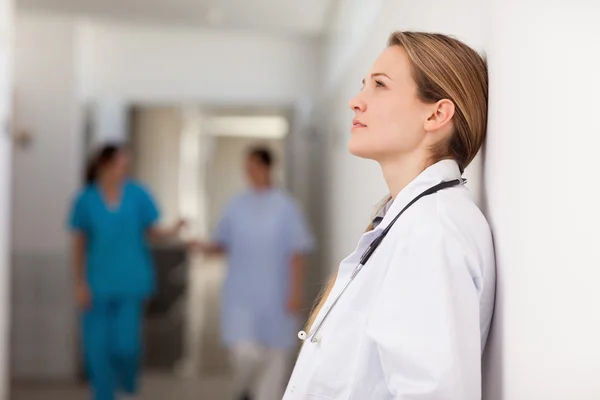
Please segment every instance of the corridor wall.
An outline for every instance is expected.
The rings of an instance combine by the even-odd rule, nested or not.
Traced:
[[[12,126],[13,70],[12,65],[13,49],[12,40],[14,36],[13,31],[14,5],[12,0],[0,0],[0,400],[8,399],[9,374],[8,370],[9,348],[8,344],[10,321],[10,192],[11,180],[11,134]]]

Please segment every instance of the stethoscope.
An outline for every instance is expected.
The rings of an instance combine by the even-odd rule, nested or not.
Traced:
[[[402,209],[382,232],[371,243],[362,255],[360,261],[353,271],[350,277],[336,296],[332,302],[327,308],[324,315],[307,336],[306,331],[299,331],[298,336],[303,342],[308,338],[312,343],[316,343],[320,340],[317,335],[332,310],[348,287],[369,260],[401,215],[411,206],[420,199],[424,197],[445,189],[466,183],[466,179],[460,178],[455,180],[442,182],[426,190],[417,196]]]

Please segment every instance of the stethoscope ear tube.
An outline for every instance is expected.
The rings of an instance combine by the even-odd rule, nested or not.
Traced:
[[[387,233],[385,231],[378,235],[377,237],[369,246],[367,250],[365,252],[361,257],[360,262],[360,264],[364,266],[372,256],[383,240]]]
[[[373,240],[361,257],[360,261],[353,271],[350,277],[341,290],[336,296],[330,306],[326,309],[323,317],[309,334],[303,330],[298,333],[299,340],[305,341],[309,337],[312,343],[319,342],[317,334],[333,308],[336,304],[349,285],[363,268],[380,245],[385,237],[402,214],[411,206],[421,198],[435,193],[441,190],[466,183],[465,179],[461,178],[455,180],[442,182],[426,190],[416,197],[404,207],[381,233],[377,238]]]

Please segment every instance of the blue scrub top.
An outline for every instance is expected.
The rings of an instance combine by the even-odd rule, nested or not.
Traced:
[[[286,308],[290,287],[291,257],[295,254],[306,253],[313,249],[314,242],[301,212],[293,199],[281,190],[273,188],[268,190],[258,191],[251,190],[233,199],[228,205],[215,233],[215,241],[227,249],[228,269],[222,293],[221,319],[223,340],[226,345],[231,346],[244,341],[249,341],[273,348],[291,349],[296,345],[296,331],[298,327],[298,316],[289,314]]]
[[[154,268],[146,236],[148,229],[159,219],[159,212],[152,197],[146,189],[137,183],[129,181],[123,185],[121,204],[111,207],[106,204],[97,185],[93,184],[86,187],[77,196],[72,207],[69,223],[71,230],[83,233],[86,238],[86,250],[85,257],[87,278],[94,299],[109,299],[117,297],[147,297],[152,294],[155,288]]]

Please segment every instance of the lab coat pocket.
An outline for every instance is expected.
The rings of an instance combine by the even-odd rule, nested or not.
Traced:
[[[336,316],[330,322],[329,326],[325,322],[319,341],[313,345],[318,346],[316,353],[316,366],[308,386],[307,397],[317,399],[335,399],[347,397],[350,393],[356,373],[359,356],[365,336],[366,320],[366,314],[353,309],[340,307]]]

